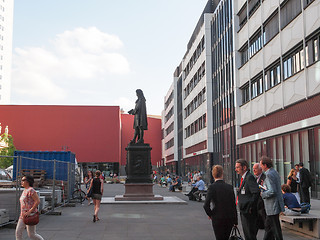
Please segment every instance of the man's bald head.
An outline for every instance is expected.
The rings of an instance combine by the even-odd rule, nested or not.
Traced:
[[[261,168],[259,163],[255,163],[253,166],[253,171],[255,176],[259,176],[262,172],[262,168]]]

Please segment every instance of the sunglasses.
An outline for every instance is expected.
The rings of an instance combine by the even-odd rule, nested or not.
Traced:
[[[20,181],[27,181],[27,179],[23,179]]]

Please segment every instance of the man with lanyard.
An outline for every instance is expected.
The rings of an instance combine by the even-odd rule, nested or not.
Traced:
[[[241,180],[239,188],[237,192],[237,206],[239,207],[241,220],[244,234],[246,240],[256,240],[257,228],[257,204],[258,198],[260,193],[258,185],[255,178],[249,171],[249,165],[247,161],[243,159],[237,159],[235,166],[235,171],[241,176]]]

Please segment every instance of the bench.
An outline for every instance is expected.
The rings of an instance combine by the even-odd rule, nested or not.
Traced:
[[[34,187],[39,187],[43,185],[45,180],[46,170],[36,169],[23,169],[20,171],[21,175],[21,176],[28,175],[32,176],[34,179]]]
[[[313,237],[320,238],[320,215],[318,211],[314,212],[309,211],[311,212],[308,214],[302,214],[299,216],[289,216],[281,215],[280,218],[281,225],[286,228],[303,233]]]

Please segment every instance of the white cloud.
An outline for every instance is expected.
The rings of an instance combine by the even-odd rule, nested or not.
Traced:
[[[99,84],[105,84],[106,79],[128,74],[130,70],[129,64],[125,56],[120,53],[123,44],[117,36],[107,34],[94,27],[85,29],[83,28],[77,28],[72,31],[66,31],[62,34],[58,34],[51,42],[51,46],[46,48],[34,47],[16,48],[14,52],[13,61],[12,84],[12,93],[13,103],[17,99],[22,102],[29,102],[33,100],[34,105],[42,103],[51,104],[59,103],[68,104],[68,100],[69,92],[75,90],[81,90],[82,87],[99,89]]]
[[[120,108],[121,108],[126,112],[134,108],[135,106],[135,101],[133,101],[129,99],[124,97],[121,97],[117,99],[112,103],[115,105],[120,106]]]

